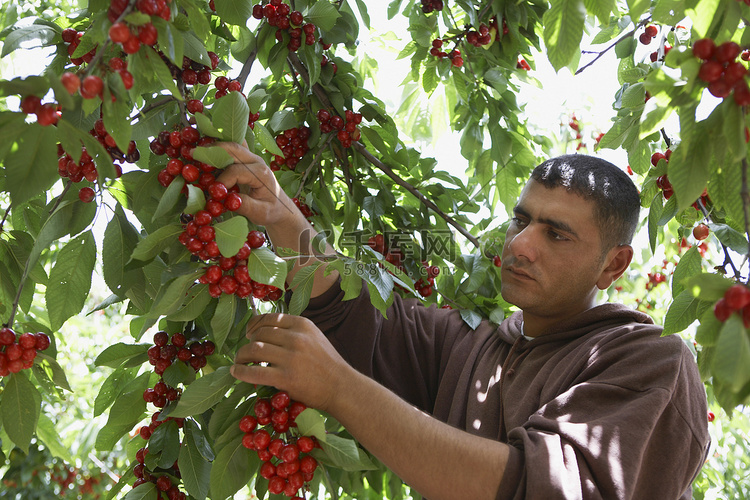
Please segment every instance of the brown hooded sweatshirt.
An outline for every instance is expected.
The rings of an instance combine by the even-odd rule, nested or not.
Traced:
[[[336,284],[324,294],[311,300],[305,315],[317,324],[344,358],[357,370],[370,376],[415,406],[458,429],[510,444],[510,456],[496,498],[500,500],[601,499],[691,499],[691,484],[705,460],[709,445],[706,396],[692,352],[678,336],[661,337],[661,330],[647,315],[610,302],[593,308],[528,341],[522,334],[522,313],[516,312],[498,326],[485,322],[472,331],[456,311],[425,307],[415,299],[403,300],[397,296],[385,319],[371,304],[366,286],[358,298],[345,302],[340,287]]]

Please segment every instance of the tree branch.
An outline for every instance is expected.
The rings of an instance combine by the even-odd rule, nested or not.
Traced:
[[[628,32],[623,35],[613,43],[600,52],[598,54],[594,59],[576,71],[575,75],[579,74],[587,68],[592,65],[606,53],[620,43],[625,40],[633,36],[637,29],[642,26],[648,24],[650,21],[650,16],[640,22],[634,29]]]
[[[330,143],[334,136],[332,133],[331,133],[324,144],[319,150],[311,163],[305,171],[302,178],[300,185],[295,196],[297,198],[299,198],[303,188],[306,180],[309,174],[314,167],[319,161],[323,153]]]
[[[2,229],[9,215],[10,211],[12,207],[12,201],[11,203],[6,210],[2,219],[0,222],[0,232],[2,232]]]
[[[153,101],[147,105],[135,115],[130,118],[131,122],[136,119],[140,119],[141,117],[145,117],[145,114],[155,109],[168,103],[173,100],[177,100],[173,96],[169,95]]]
[[[748,163],[746,158],[742,158],[741,175],[741,188],[740,195],[743,205],[744,221],[745,235],[748,240],[748,249],[746,259],[750,259],[750,192],[748,188]],[[747,283],[750,283],[750,274],[749,272]]]
[[[250,73],[254,62],[257,56],[257,46],[250,54],[248,58],[243,65],[237,79],[241,83],[243,90],[245,85],[246,80]]]
[[[478,248],[481,248],[479,240],[458,223],[451,217],[438,208],[433,202],[428,199],[417,189],[399,176],[387,165],[377,158],[371,153],[359,142],[355,142],[351,146],[365,157],[371,163],[382,171],[396,183],[404,188],[416,197],[426,206],[431,209],[468,239],[473,244]]]
[[[359,142],[353,142],[352,147],[356,150],[373,165],[383,172],[395,182],[411,193],[425,205],[436,213],[465,237],[477,248],[482,248],[478,239],[451,217],[438,208],[433,202],[428,199],[416,188],[407,182],[394,172],[393,169],[378,159]],[[292,65],[309,86],[309,75],[304,66],[299,59],[294,53],[290,53],[288,57]],[[323,88],[318,84],[314,84],[312,88],[313,93],[318,97],[323,105],[329,108],[332,107],[329,99]]]

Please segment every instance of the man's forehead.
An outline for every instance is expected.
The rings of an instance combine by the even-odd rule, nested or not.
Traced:
[[[543,213],[547,216],[556,213],[560,215],[567,214],[573,217],[584,217],[588,215],[593,219],[596,212],[596,205],[593,199],[581,195],[563,186],[548,187],[532,179],[523,188],[515,207],[522,208],[527,212],[532,211]]]

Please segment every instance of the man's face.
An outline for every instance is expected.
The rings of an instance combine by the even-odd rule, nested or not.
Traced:
[[[523,190],[514,211],[515,215],[508,229],[502,253],[502,278],[501,291],[505,300],[521,308],[526,322],[535,319],[544,324],[551,324],[579,313],[593,306],[597,290],[596,285],[604,266],[599,229],[595,217],[595,204],[561,187],[549,189],[531,179]]]

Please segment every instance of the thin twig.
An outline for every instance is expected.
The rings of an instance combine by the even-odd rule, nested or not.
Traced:
[[[750,192],[748,188],[748,167],[747,158],[742,158],[741,175],[741,189],[740,194],[743,206],[744,220],[745,235],[748,240],[748,249],[746,259],[750,259]],[[750,274],[749,272],[747,283],[750,283]]]
[[[49,212],[50,215],[56,210],[60,203],[63,198],[72,185],[72,181],[68,180],[62,192],[57,199],[54,205]]]
[[[433,202],[428,199],[416,188],[403,179],[398,175],[387,165],[374,156],[364,145],[359,142],[354,142],[351,146],[372,164],[382,171],[395,182],[417,197],[423,204],[435,212],[449,224],[455,228],[471,242],[476,248],[482,248],[478,239],[451,217],[438,208]],[[296,54],[290,53],[289,58],[293,66],[304,80],[309,84],[309,76],[306,70]],[[332,108],[330,101],[324,90],[318,83],[312,86],[313,93],[317,96],[325,107]]]
[[[327,147],[330,143],[334,136],[332,133],[331,133],[324,144],[319,150],[311,163],[305,171],[302,178],[300,185],[295,195],[296,198],[299,198],[307,178],[312,169],[319,163],[320,158]]]
[[[670,148],[671,146],[671,141],[668,136],[666,132],[665,128],[661,128],[660,131],[665,142],[667,146],[667,148]]]
[[[403,187],[421,201],[426,206],[435,212],[449,224],[455,228],[473,244],[478,248],[481,248],[480,241],[452,218],[446,214],[431,201],[424,196],[420,191],[399,176],[387,165],[378,159],[359,142],[356,142],[351,145],[355,149],[367,159],[371,163],[382,171],[396,183]]]
[[[592,65],[606,53],[620,43],[625,40],[633,36],[637,29],[642,26],[648,24],[650,21],[650,17],[643,20],[632,30],[626,33],[609,46],[600,52],[598,54],[594,59],[576,71],[575,75],[579,74],[587,68]]]
[[[5,222],[6,222],[8,216],[9,216],[11,208],[12,208],[12,202],[11,202],[6,210],[4,215],[1,221],[0,222],[0,232],[1,232]]]
[[[173,96],[169,95],[153,101],[147,105],[135,115],[130,118],[131,123],[134,119],[139,119],[146,116],[145,114],[174,100],[176,100]]]

